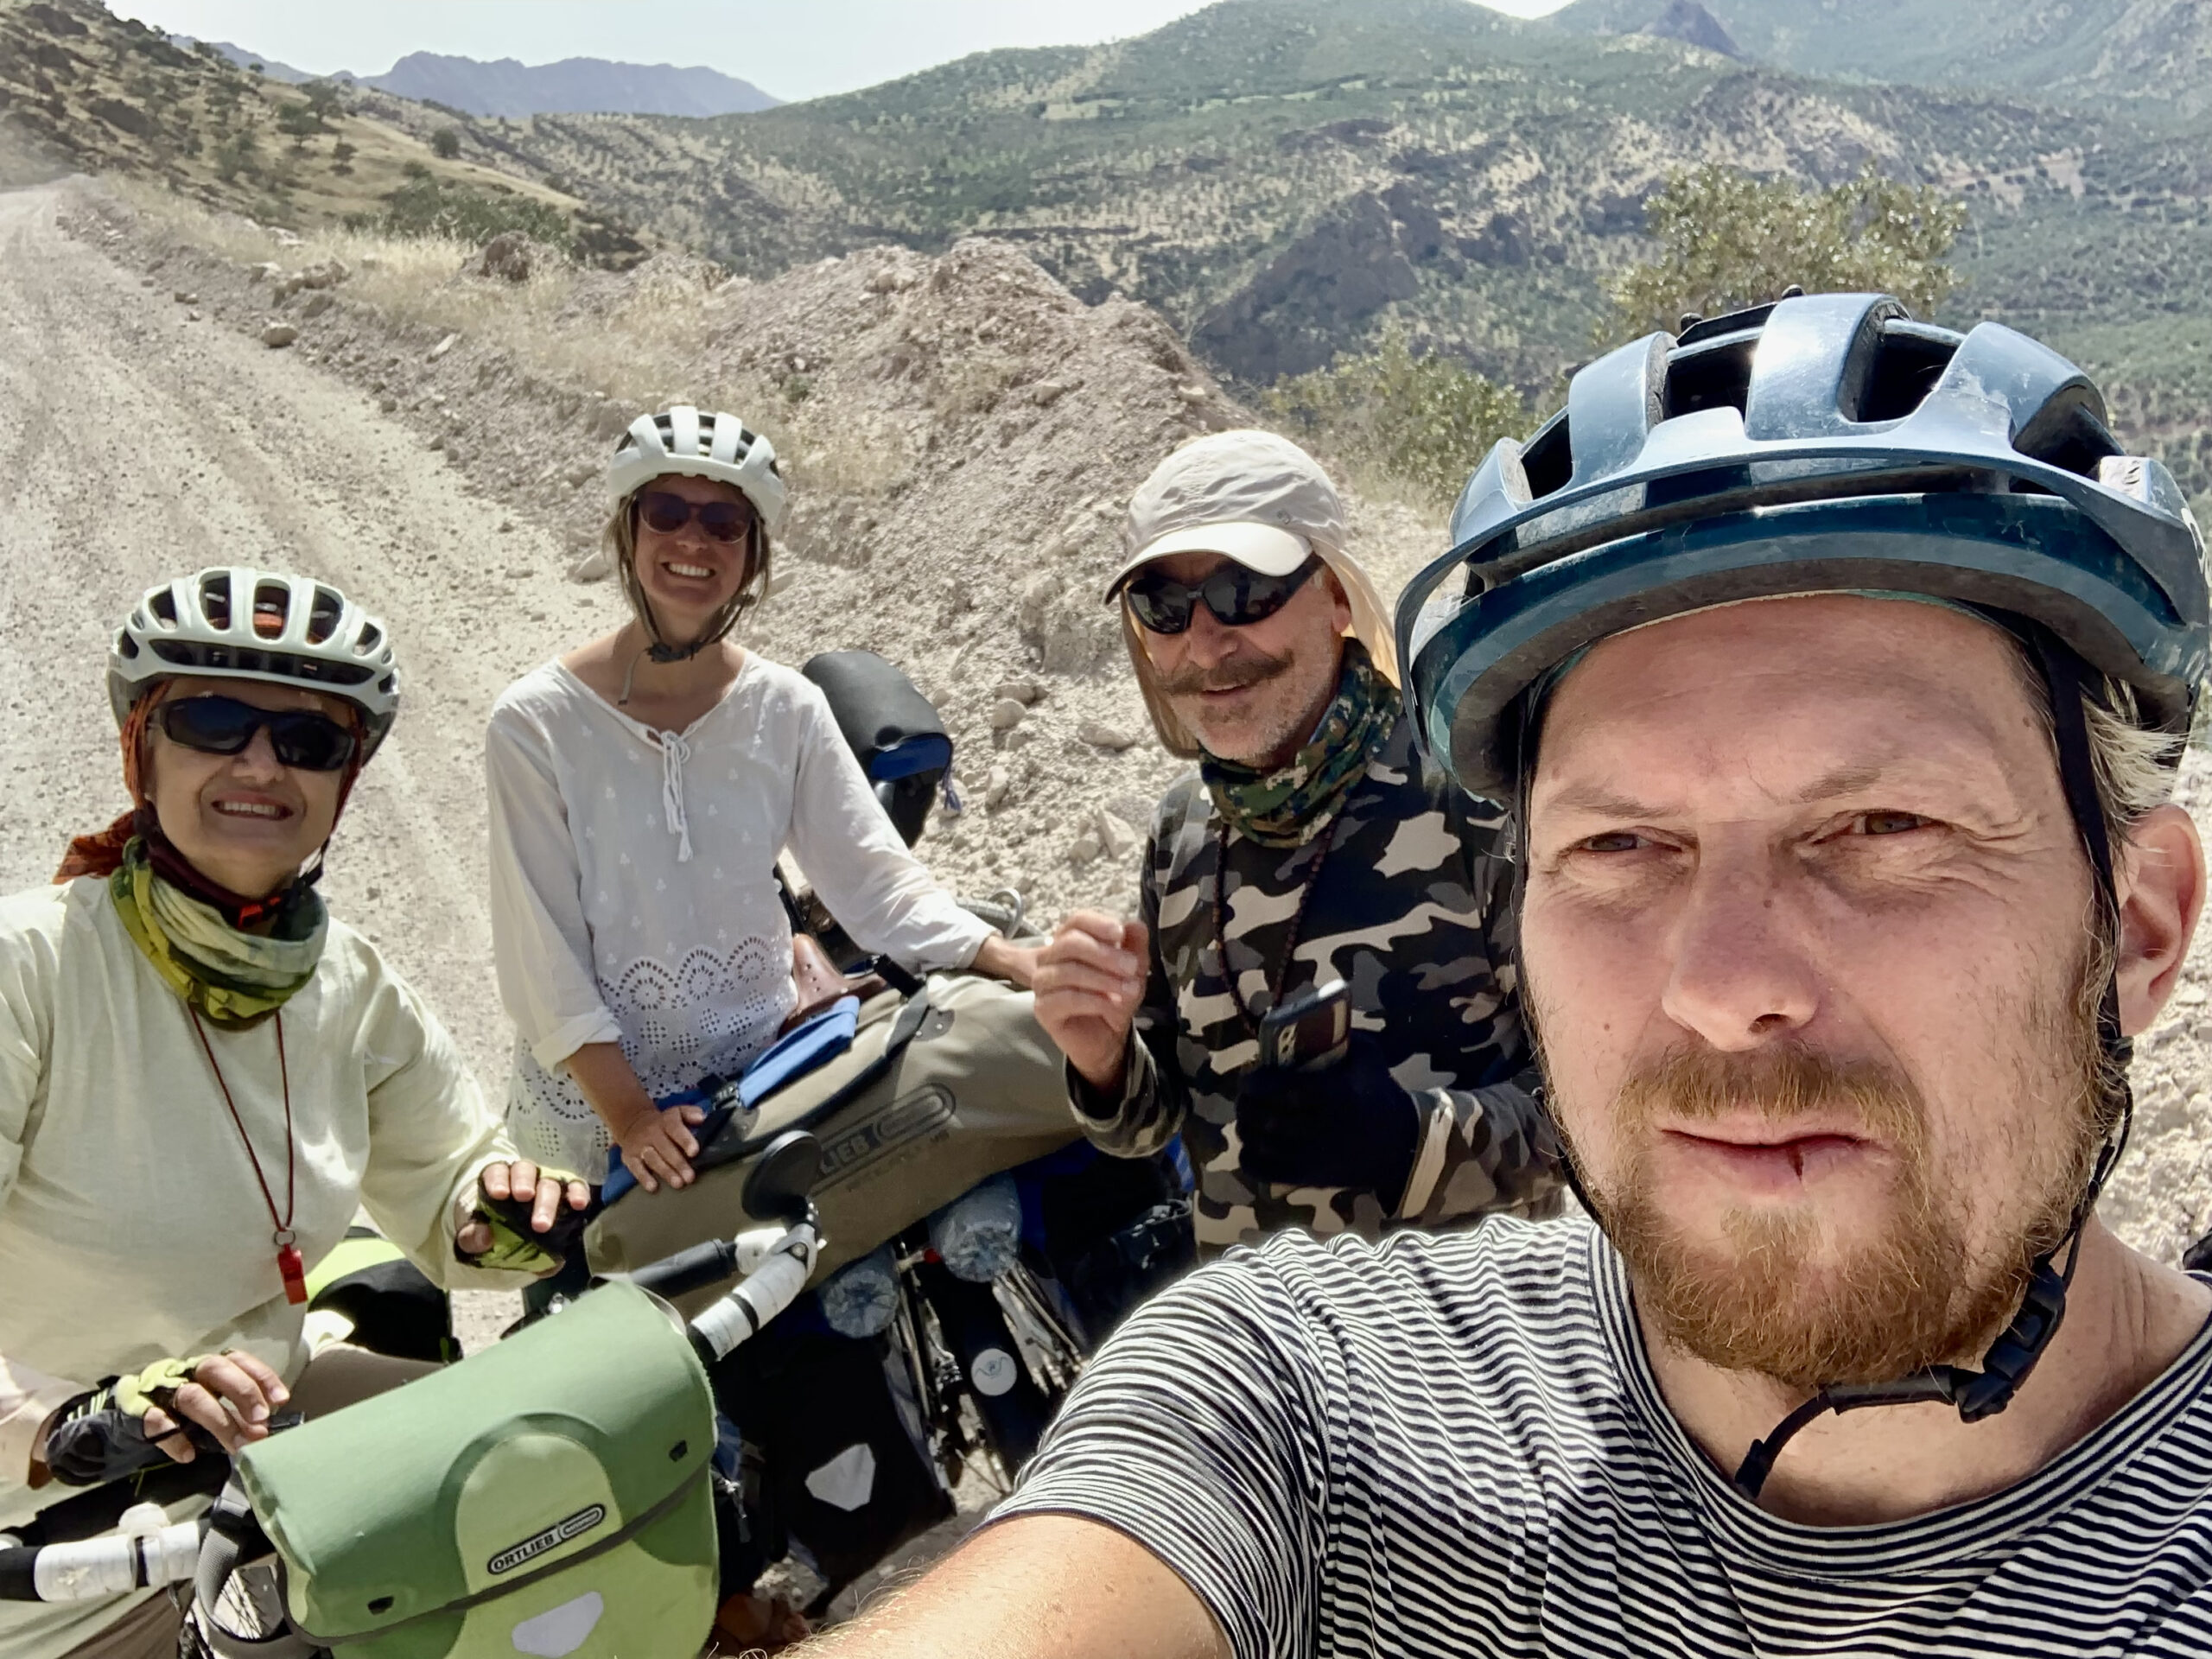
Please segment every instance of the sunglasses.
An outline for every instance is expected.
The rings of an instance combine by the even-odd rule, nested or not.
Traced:
[[[1321,562],[1314,556],[1288,575],[1275,576],[1257,572],[1229,560],[1197,584],[1185,583],[1156,570],[1141,572],[1124,587],[1123,595],[1132,614],[1148,631],[1166,636],[1187,631],[1200,600],[1213,616],[1224,626],[1244,626],[1262,620],[1281,609],[1315,573]]]
[[[321,714],[300,710],[273,711],[223,696],[201,696],[162,704],[156,715],[162,731],[173,741],[187,748],[211,754],[232,755],[244,752],[261,729],[267,728],[276,760],[287,767],[319,772],[340,770],[353,758],[359,745],[354,731]]]
[[[758,520],[749,504],[721,499],[695,503],[672,493],[655,491],[642,494],[638,500],[639,522],[659,534],[675,534],[696,518],[705,536],[716,542],[728,543],[742,540]]]

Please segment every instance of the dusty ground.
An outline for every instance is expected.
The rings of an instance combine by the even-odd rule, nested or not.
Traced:
[[[105,821],[122,804],[100,671],[109,629],[156,577],[224,560],[300,568],[338,582],[387,614],[405,655],[408,710],[336,838],[327,888],[336,910],[372,936],[442,1013],[486,1086],[500,1087],[509,1037],[491,984],[479,741],[493,698],[510,679],[617,617],[614,585],[566,581],[591,515],[588,461],[605,449],[604,413],[507,360],[456,351],[434,366],[422,341],[378,334],[376,319],[342,306],[291,351],[265,349],[245,289],[188,306],[174,289],[213,268],[163,251],[159,279],[139,272],[148,247],[126,237],[97,247],[62,229],[82,187],[60,184],[0,195],[0,730],[11,788],[0,791],[0,880],[45,880],[68,832]],[[922,847],[961,884],[1021,879],[1050,911],[1122,898],[1135,877],[1128,851],[1077,864],[1069,848],[1102,807],[1133,826],[1173,767],[1146,741],[1114,754],[1076,737],[1082,718],[1142,728],[1131,686],[1086,617],[1082,593],[1111,550],[1113,503],[1157,454],[1186,432],[1238,416],[1154,336],[1143,321],[1084,312],[988,251],[935,262],[894,251],[817,267],[813,304],[798,272],[747,297],[718,374],[809,373],[819,397],[876,432],[875,467],[914,474],[912,487],[837,477],[841,457],[802,456],[798,477],[820,480],[820,505],[791,539],[791,575],[760,639],[785,661],[832,645],[869,645],[908,664],[944,706],[961,741],[971,811]],[[2139,1046],[2138,1137],[2105,1212],[2135,1243],[2170,1256],[2212,1220],[2212,980],[2202,941],[2171,1012]],[[1428,533],[1402,510],[1368,510],[1364,524],[1381,572],[1402,579]],[[991,736],[984,716],[1000,680],[1027,673],[1046,688],[1020,744]],[[1074,363],[1103,383],[1079,399],[1034,391],[1047,363]],[[514,460],[479,439],[491,410],[545,442]],[[2191,755],[2183,796],[2202,819],[2212,804],[2212,774]],[[1026,337],[989,339],[991,293],[1027,321]],[[1013,783],[1001,811],[980,811],[975,799],[997,766]],[[851,391],[839,394],[836,329],[849,313]],[[968,353],[964,385],[929,353]]]

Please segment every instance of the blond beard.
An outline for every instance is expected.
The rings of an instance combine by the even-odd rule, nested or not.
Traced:
[[[1628,1266],[1641,1313],[1671,1345],[1720,1369],[1759,1374],[1807,1394],[1829,1384],[1890,1381],[1940,1363],[1971,1361],[2012,1318],[2037,1262],[2067,1235],[2110,1119],[2096,1027],[2093,963],[2084,963],[2066,1013],[2044,1010],[2029,1033],[2056,1040],[2079,1062],[2070,1089],[2075,1119],[2068,1143],[2031,1171],[2036,1190],[2021,1221],[1977,1260],[1967,1240],[1961,1200],[1946,1198],[1931,1158],[1926,1104],[1908,1078],[1874,1063],[1843,1064],[1798,1046],[1732,1055],[1702,1044],[1676,1049],[1625,1080],[1612,1107],[1621,1136],[1635,1148],[1618,1178],[1599,1187],[1585,1183],[1599,1221]],[[1722,1247],[1688,1236],[1659,1204],[1650,1166],[1650,1121],[1661,1112],[1690,1122],[1754,1108],[1778,1122],[1848,1113],[1872,1139],[1892,1147],[1899,1167],[1880,1240],[1821,1261],[1822,1224],[1814,1214],[1734,1210],[1719,1217]]]

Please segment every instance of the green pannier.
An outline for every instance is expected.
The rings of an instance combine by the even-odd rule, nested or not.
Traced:
[[[238,1459],[238,1478],[283,1567],[287,1612],[302,1635],[346,1659],[689,1659],[707,1643],[717,1605],[717,1560],[709,1465],[715,1439],[713,1399],[701,1363],[666,1306],[627,1284],[598,1287],[567,1309],[454,1366],[253,1446]]]

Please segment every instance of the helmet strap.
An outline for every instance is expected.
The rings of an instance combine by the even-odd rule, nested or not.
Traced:
[[[2005,1409],[2054,1338],[2063,1319],[2066,1297],[2080,1261],[2081,1235],[2111,1171],[2123,1154],[2132,1126],[2133,1102],[2126,1070],[2132,1046],[2120,1029],[2116,974],[2104,986],[2098,1014],[2099,1042],[2119,1093],[2118,1122],[2102,1147],[2064,1236],[2031,1263],[2029,1287],[2012,1319],[1985,1353],[1980,1370],[1941,1364],[1889,1383],[1828,1385],[1790,1413],[1765,1438],[1753,1442],[1732,1479],[1738,1492],[1756,1503],[1780,1452],[1795,1435],[1821,1414],[1873,1406],[1938,1402],[1954,1404],[1964,1422],[1977,1422]],[[2095,779],[2083,707],[2086,686],[2081,658],[2041,625],[1993,613],[1990,618],[2021,640],[2033,655],[2050,696],[2061,784],[2092,867],[2096,900],[2116,942],[2120,920],[2112,848]],[[2063,1271],[2053,1265],[2061,1250],[2067,1253]]]

